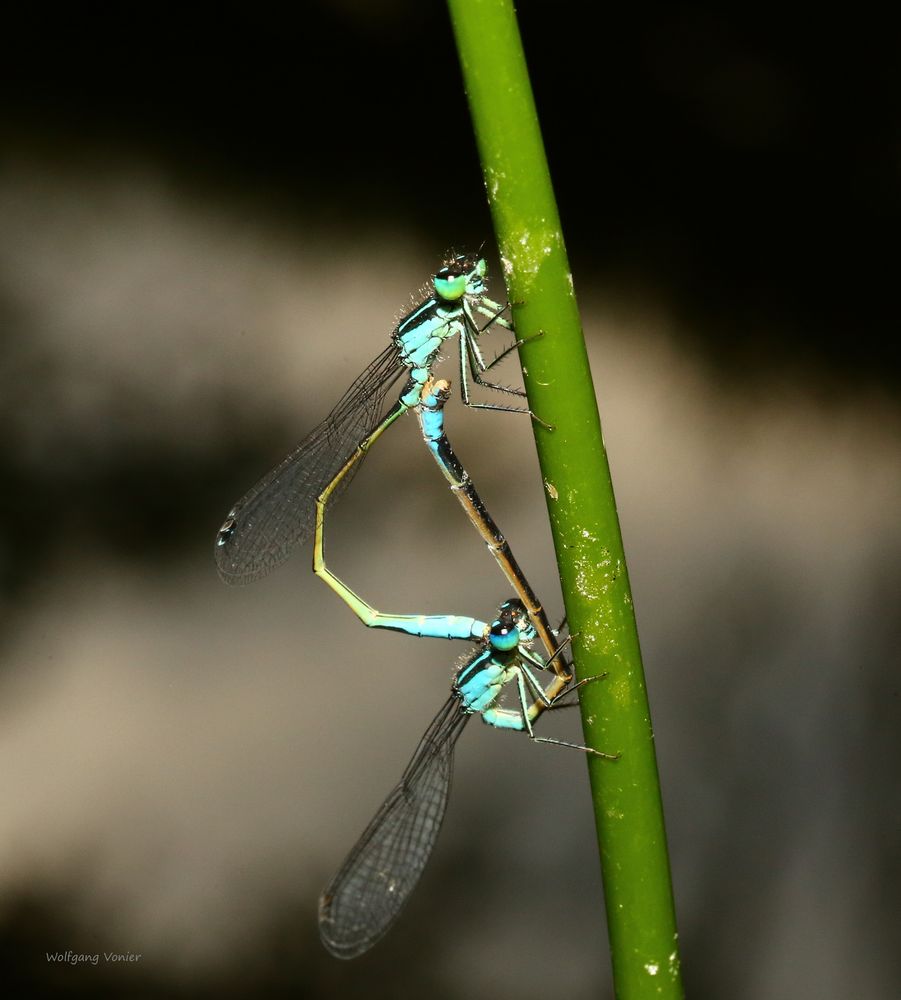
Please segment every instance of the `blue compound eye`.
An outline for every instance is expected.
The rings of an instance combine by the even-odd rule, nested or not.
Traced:
[[[447,301],[454,301],[463,297],[467,289],[467,275],[454,273],[445,267],[434,276],[434,286],[437,293],[441,298]]]
[[[498,620],[492,623],[489,633],[488,640],[492,648],[501,651],[508,651],[516,648],[520,642],[520,629],[508,623]]]

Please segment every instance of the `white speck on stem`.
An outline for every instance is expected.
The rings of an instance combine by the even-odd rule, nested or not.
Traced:
[[[505,248],[512,258],[511,263],[516,272],[524,295],[528,295],[528,289],[532,279],[536,276],[543,263],[543,259],[553,254],[554,250],[562,248],[562,237],[559,231],[547,226],[546,220],[542,219],[538,231],[523,230],[512,245],[508,244]]]

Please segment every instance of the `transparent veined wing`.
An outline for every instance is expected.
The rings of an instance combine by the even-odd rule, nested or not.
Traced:
[[[325,947],[336,957],[353,958],[365,952],[385,934],[399,914],[416,884],[432,851],[445,814],[452,774],[454,746],[469,718],[455,694],[446,703],[430,725],[400,781],[385,801],[320,898],[319,918],[320,934]]]
[[[382,421],[385,395],[406,370],[400,359],[397,346],[392,342],[352,384],[329,414],[283,461],[260,480],[232,508],[217,535],[215,553],[219,574],[229,584],[247,583],[262,577],[285,560],[293,547],[307,540],[315,528],[315,501],[353,453],[357,445]],[[334,492],[333,499],[344,490],[361,464],[362,458]]]

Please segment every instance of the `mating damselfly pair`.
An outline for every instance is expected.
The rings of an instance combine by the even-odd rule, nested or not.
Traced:
[[[427,730],[405,772],[322,895],[320,902],[320,932],[325,946],[338,957],[352,958],[366,951],[389,929],[415,886],[434,845],[445,813],[456,741],[472,714],[496,728],[524,731],[532,740],[575,748],[611,760],[618,756],[564,741],[534,736],[533,723],[542,712],[562,706],[565,697],[593,677],[574,683],[555,630],[449,442],[444,425],[444,406],[450,394],[450,382],[434,379],[433,368],[445,343],[458,335],[461,398],[469,407],[527,413],[543,424],[527,407],[473,402],[468,382],[522,398],[524,391],[497,385],[482,376],[522,342],[517,340],[486,363],[479,338],[494,327],[513,328],[503,315],[506,307],[487,298],[485,259],[454,255],[433,277],[430,292],[395,326],[389,346],[359,375],[331,412],[288,457],[262,479],[233,507],[216,537],[216,557],[220,574],[227,583],[246,583],[259,578],[282,562],[294,546],[314,535],[314,570],[367,626],[405,632],[414,636],[462,639],[476,647],[457,667],[450,696]],[[476,529],[487,544],[518,597],[503,602],[492,621],[452,614],[390,614],[377,611],[328,570],[323,551],[328,505],[346,488],[365,455],[389,426],[410,409],[417,413],[425,442]],[[546,657],[531,649],[539,637],[545,647]],[[387,394],[399,382],[401,390],[393,404]],[[508,689],[513,695],[513,708],[502,703]],[[553,671],[546,683],[537,672]]]

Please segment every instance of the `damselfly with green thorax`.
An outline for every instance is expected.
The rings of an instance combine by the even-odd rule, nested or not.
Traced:
[[[524,390],[500,386],[481,377],[520,343],[512,344],[487,363],[479,345],[479,336],[494,324],[510,329],[512,325],[501,316],[505,307],[485,296],[487,266],[483,257],[454,256],[434,275],[429,292],[395,327],[389,345],[354,381],[327,417],[279,464],[234,505],[217,534],[215,552],[220,576],[228,583],[248,583],[266,574],[285,559],[292,548],[309,537],[314,527],[314,500],[348,463],[351,469],[342,477],[342,489],[346,487],[368,449],[399,416],[419,404],[421,392],[446,341],[459,334],[461,393],[464,403],[475,408],[529,412],[527,408],[471,401],[469,379],[484,387],[523,397]],[[386,394],[402,377],[406,377],[397,400],[386,410]],[[488,320],[480,327],[478,316]]]

